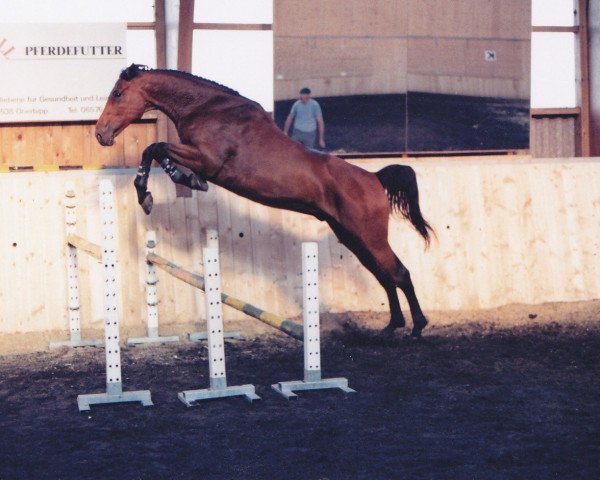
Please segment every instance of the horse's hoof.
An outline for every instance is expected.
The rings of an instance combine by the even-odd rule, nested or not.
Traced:
[[[424,317],[421,321],[417,322],[414,323],[413,328],[411,333],[411,337],[416,338],[416,339],[421,338],[421,334],[424,328],[427,326],[428,322]]]
[[[207,182],[196,175],[195,174],[191,174],[189,178],[190,184],[190,188],[196,190],[202,191],[206,191],[208,190],[208,186]]]
[[[395,332],[397,328],[401,328],[399,326],[390,324],[381,330],[381,334],[383,337],[387,337],[389,338],[393,337]]]
[[[381,335],[385,337],[392,337],[394,334],[395,328],[388,325],[380,331]]]
[[[147,192],[145,196],[143,201],[140,204],[144,212],[148,215],[150,214],[153,206],[153,198],[151,193]]]

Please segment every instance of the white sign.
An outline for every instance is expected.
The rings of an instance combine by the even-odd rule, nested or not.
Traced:
[[[69,121],[98,119],[108,96],[121,71],[126,65],[126,24],[70,24],[0,24],[0,123],[17,122]]]
[[[484,52],[484,56],[485,60],[489,62],[493,62],[497,61],[497,57],[496,52],[495,50],[485,50]]]

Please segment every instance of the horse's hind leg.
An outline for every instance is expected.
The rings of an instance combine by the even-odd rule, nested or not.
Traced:
[[[401,289],[407,299],[413,321],[413,328],[411,335],[415,337],[420,337],[422,331],[426,326],[428,322],[420,307],[408,269],[402,264],[398,258],[394,255],[397,265],[395,269],[395,285]],[[392,323],[393,318],[387,328],[396,328]]]
[[[370,269],[375,275],[385,290],[388,297],[390,312],[390,320],[384,331],[388,333],[392,333],[397,328],[405,327],[405,322],[404,317],[401,311],[397,293],[397,288],[401,289],[408,302],[413,322],[413,327],[411,335],[415,337],[420,337],[422,331],[426,326],[428,322],[422,311],[408,270],[396,256],[389,245],[374,252],[373,251],[374,261],[377,266],[375,269]]]
[[[384,332],[391,333],[397,328],[401,328],[405,327],[406,323],[400,307],[396,286],[393,281],[385,280],[380,282],[384,288],[387,294],[390,311],[390,319],[389,324],[385,327]]]
[[[418,338],[428,322],[420,307],[408,269],[399,260],[387,242],[387,229],[380,231],[376,228],[369,229],[366,233],[361,236],[353,234],[336,222],[329,221],[330,225],[342,243],[350,249],[367,269],[371,271],[385,290],[388,297],[390,312],[390,320],[384,331],[390,333],[397,329],[405,326],[405,320],[400,308],[397,292],[397,288],[401,289],[407,299],[413,321],[413,329],[411,335]]]

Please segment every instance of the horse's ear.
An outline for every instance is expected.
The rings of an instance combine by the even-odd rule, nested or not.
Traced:
[[[121,72],[120,78],[124,80],[128,81],[136,77],[139,73],[139,72],[144,70],[148,70],[148,66],[142,65],[132,63],[132,64]]]

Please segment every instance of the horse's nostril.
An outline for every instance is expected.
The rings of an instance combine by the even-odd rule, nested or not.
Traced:
[[[96,133],[96,137],[99,143],[102,143],[102,137],[100,133]]]

